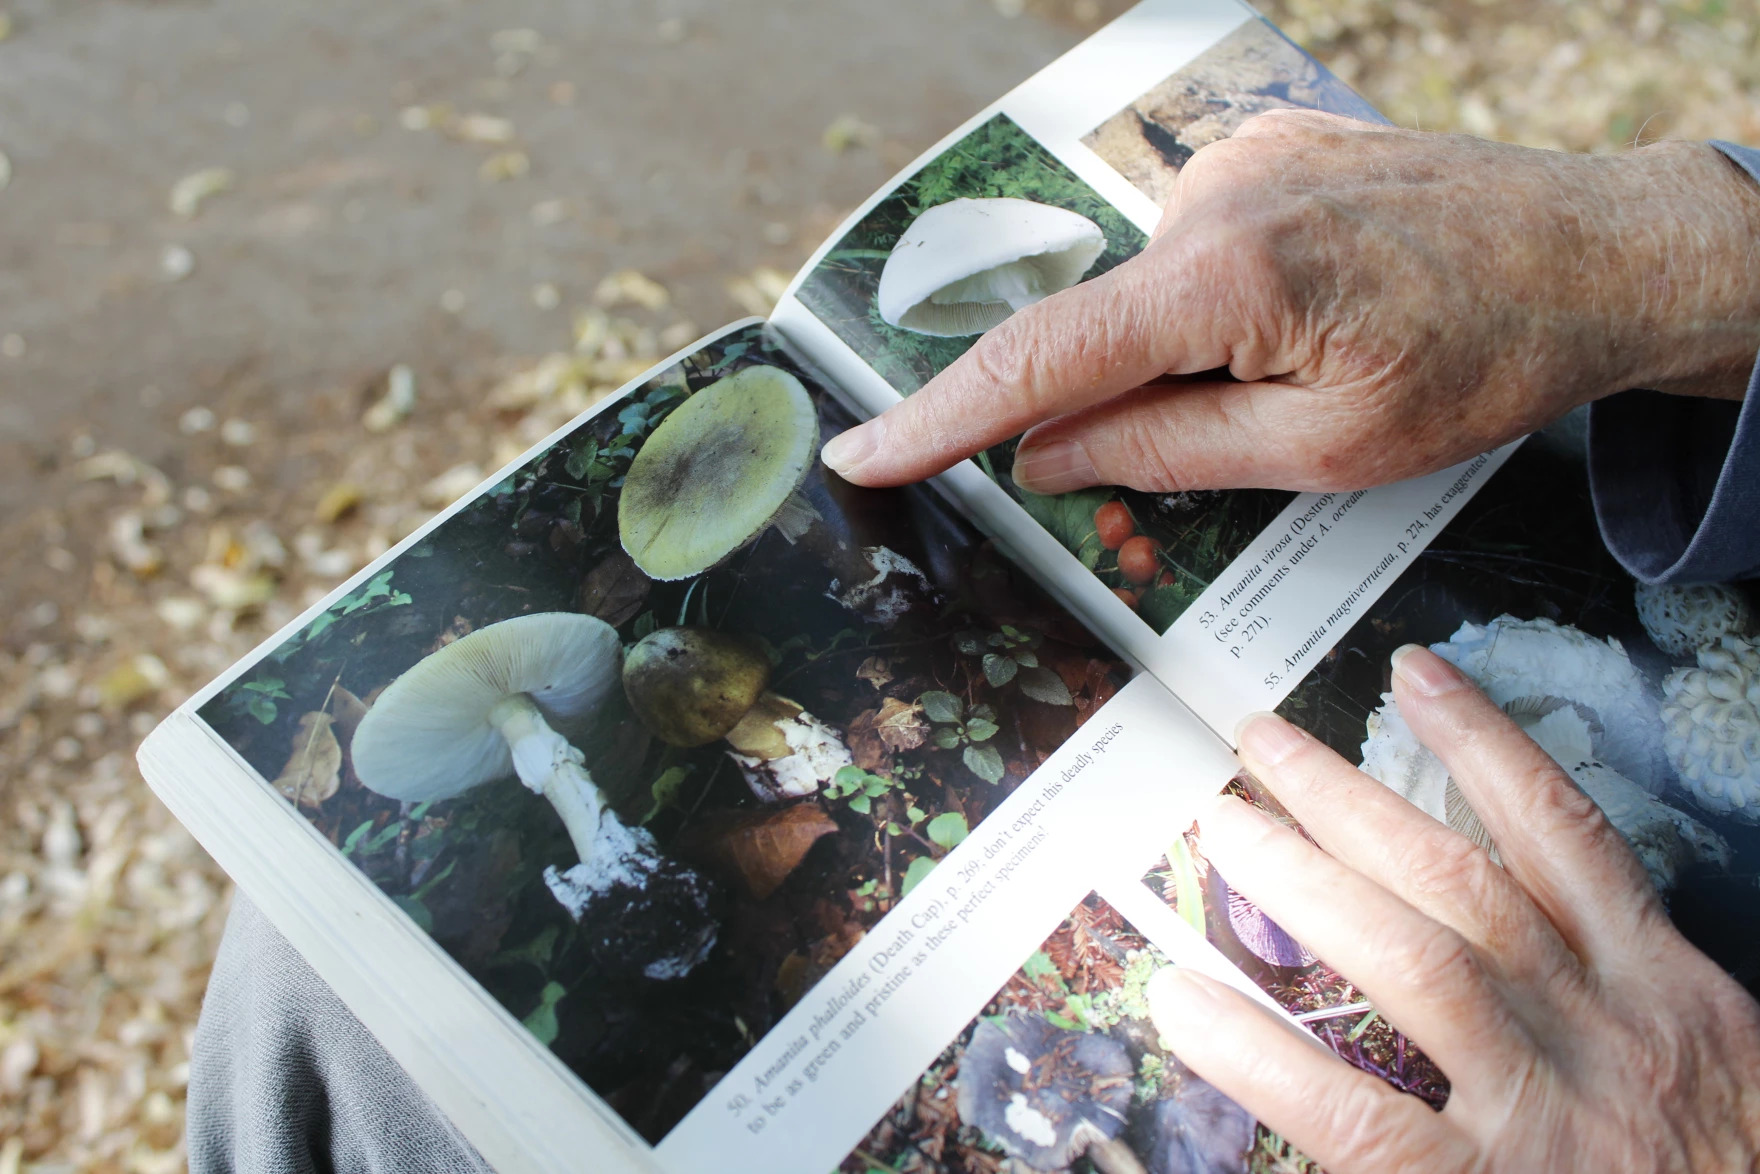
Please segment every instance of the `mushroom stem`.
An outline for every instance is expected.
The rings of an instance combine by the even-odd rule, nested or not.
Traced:
[[[1121,1138],[1114,1137],[1095,1141],[1087,1150],[1085,1155],[1095,1168],[1105,1174],[1147,1174],[1146,1168],[1136,1155]]]
[[[508,741],[517,775],[530,790],[543,796],[561,817],[581,861],[589,860],[607,804],[604,797],[584,766],[584,755],[551,727],[529,695],[522,693],[506,697],[490,712],[490,721]]]

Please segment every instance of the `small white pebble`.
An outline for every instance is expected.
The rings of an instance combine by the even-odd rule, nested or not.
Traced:
[[[420,131],[428,129],[432,124],[431,112],[425,107],[412,105],[402,109],[399,114],[399,123],[404,129],[412,131]]]
[[[179,430],[187,435],[196,435],[210,431],[217,425],[217,417],[212,410],[204,406],[196,406],[185,411],[179,419]]]
[[[183,245],[173,244],[163,248],[160,259],[160,272],[164,280],[173,282],[181,280],[192,272],[195,266],[195,260],[191,251]]]
[[[532,303],[540,310],[554,310],[560,304],[560,292],[554,284],[546,282],[534,286],[531,292]]]
[[[216,487],[227,492],[242,492],[249,488],[251,481],[250,473],[240,466],[229,465],[219,467],[214,471],[212,479]]]
[[[256,429],[250,422],[236,418],[225,421],[221,428],[221,437],[226,444],[236,447],[244,447],[253,444],[256,439]]]

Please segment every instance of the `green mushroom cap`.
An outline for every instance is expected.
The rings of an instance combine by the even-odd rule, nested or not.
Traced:
[[[634,711],[656,736],[667,743],[685,747],[704,745],[728,734],[758,702],[767,687],[771,665],[762,647],[749,638],[705,628],[687,627],[656,630],[627,650],[623,668],[623,685]]]
[[[751,366],[719,380],[688,398],[655,429],[631,462],[619,501],[618,522],[622,545],[643,572],[655,580],[680,580],[710,569],[750,542],[768,526],[802,483],[819,447],[819,429],[813,402],[797,378],[772,366]]]

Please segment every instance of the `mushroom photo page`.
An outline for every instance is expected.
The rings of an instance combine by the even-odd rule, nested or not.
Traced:
[[[257,788],[322,842],[327,862],[297,890],[365,885],[503,1021],[552,1058],[623,1138],[667,1169],[692,1170],[733,1155],[739,1168],[831,1168],[963,1029],[1100,876],[1150,867],[1165,842],[1238,768],[1227,747],[1150,676],[1138,674],[931,485],[874,491],[844,483],[818,461],[820,446],[856,418],[765,324],[731,326],[604,403],[411,537],[198,699],[196,714]],[[389,934],[365,949],[365,966],[398,983]],[[263,858],[274,900],[289,900],[287,875]]]

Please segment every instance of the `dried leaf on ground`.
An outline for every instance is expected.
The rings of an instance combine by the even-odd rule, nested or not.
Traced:
[[[837,824],[814,802],[796,804],[778,811],[757,812],[705,822],[705,830],[689,839],[699,845],[702,855],[736,877],[756,900],[763,900],[773,893],[801,861],[819,838],[837,831]]]
[[[639,612],[648,595],[651,583],[624,551],[615,550],[604,558],[583,580],[579,597],[579,611],[598,617],[613,626],[619,626]]]
[[[334,730],[335,719],[323,712],[313,711],[300,717],[289,760],[272,784],[280,793],[298,805],[316,807],[335,795],[340,786],[342,749]]]

